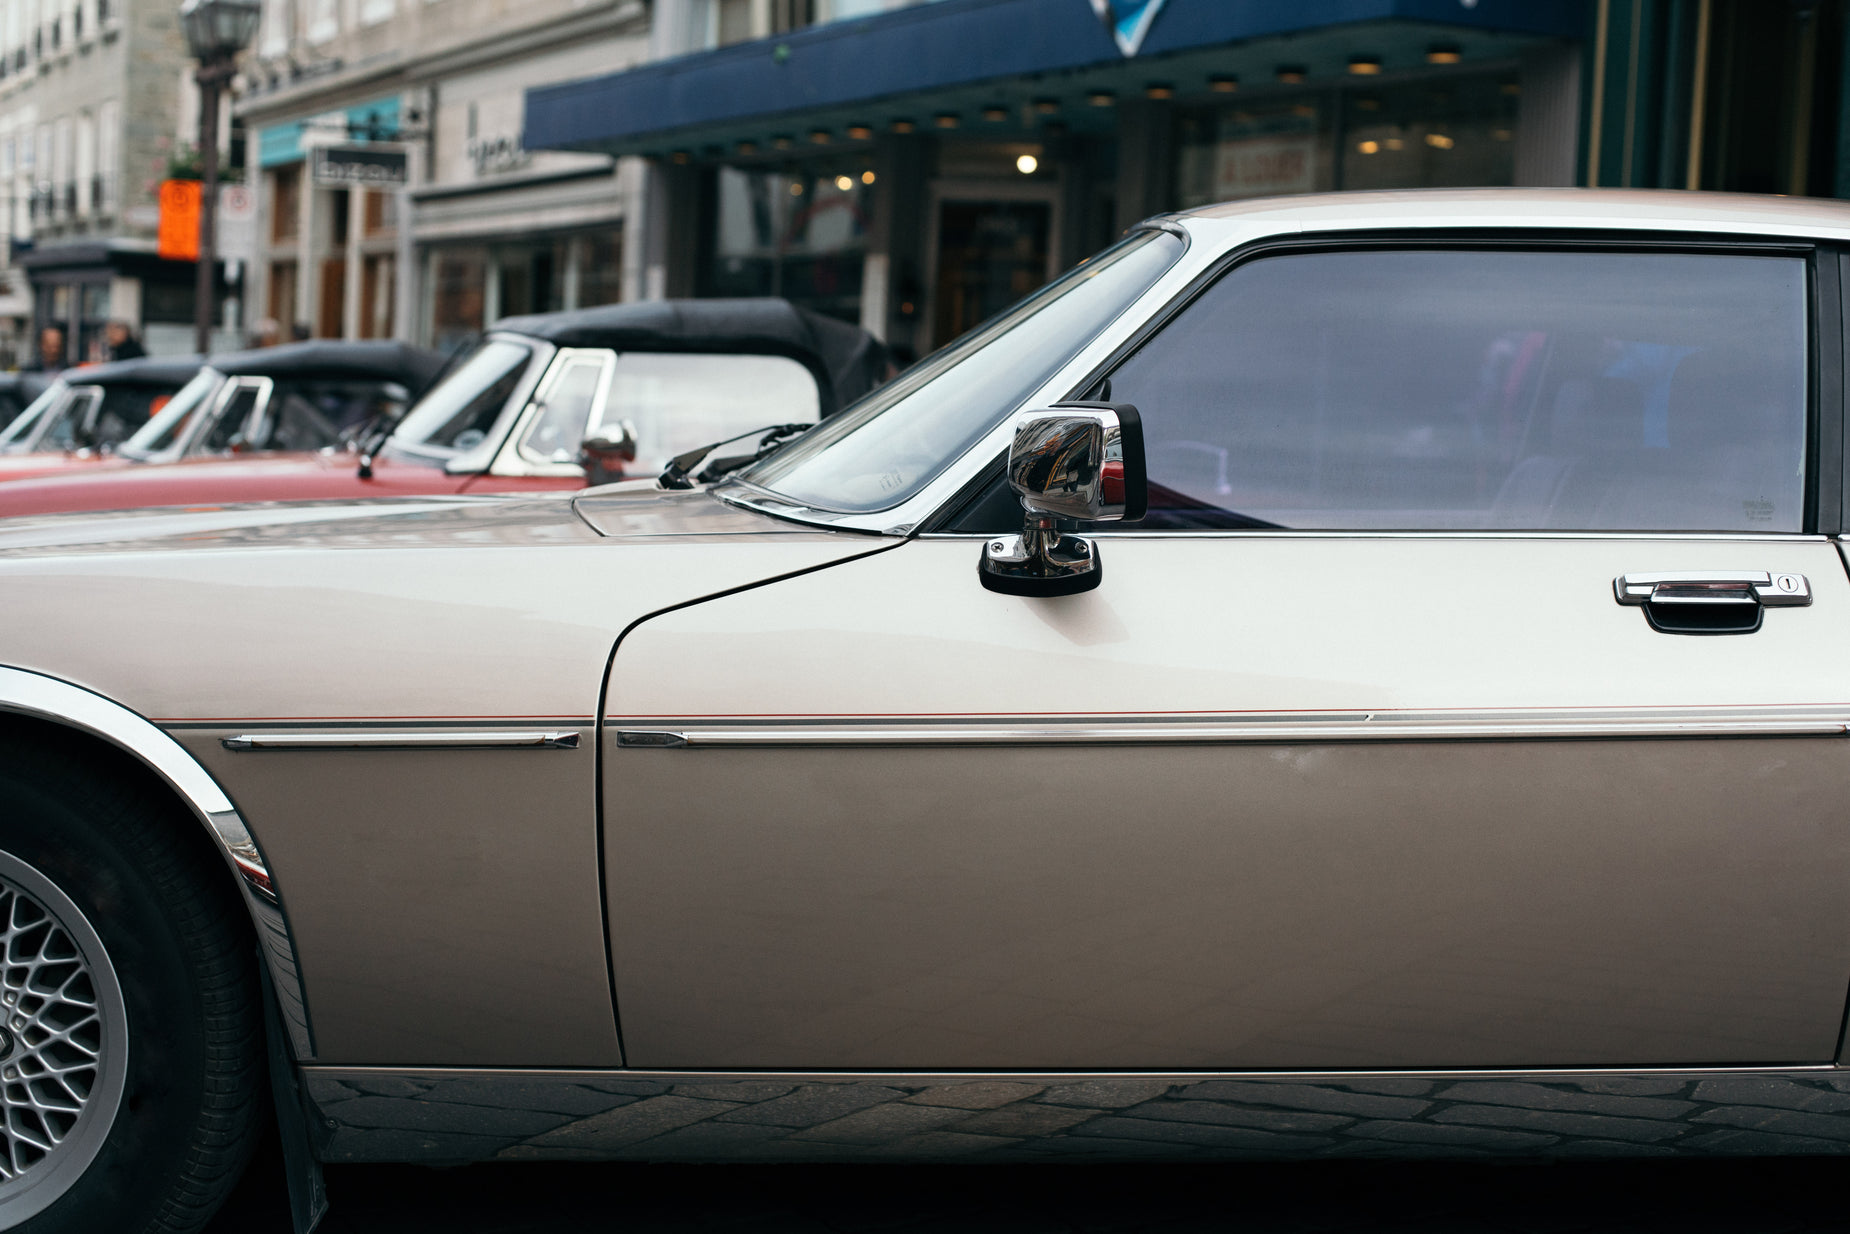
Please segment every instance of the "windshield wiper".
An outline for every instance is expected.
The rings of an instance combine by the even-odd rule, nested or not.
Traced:
[[[812,428],[813,423],[777,425],[750,430],[697,448],[674,457],[658,478],[658,483],[665,489],[691,489],[697,483],[710,483],[731,472],[764,458],[781,446],[786,439]],[[716,459],[696,475],[690,477],[689,473],[719,447],[762,433],[756,451],[747,455],[729,456]]]

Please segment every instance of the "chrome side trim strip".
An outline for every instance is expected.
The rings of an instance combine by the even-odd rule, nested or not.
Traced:
[[[257,842],[226,793],[184,747],[143,717],[87,689],[32,671],[0,666],[0,711],[31,716],[80,729],[124,749],[160,775],[204,823],[236,876],[272,977],[296,1059],[306,1061],[314,1057],[313,1039],[293,942],[280,899]]]
[[[1554,711],[1232,714],[1216,718],[1182,717],[985,720],[897,718],[877,721],[773,722],[733,724],[611,718],[621,748],[737,747],[744,746],[1005,745],[1292,742],[1812,735],[1840,735],[1850,732],[1850,705],[1830,707],[1630,710],[1594,708]]]
[[[500,748],[577,749],[581,740],[579,732],[562,730],[532,731],[459,730],[412,732],[320,732],[312,733],[286,732],[242,734],[224,738],[221,743],[228,750],[290,750]]]
[[[301,1070],[324,1161],[403,1160],[405,1152],[478,1159],[853,1160],[1065,1161],[1157,1156],[1265,1159],[1486,1153],[1535,1157],[1653,1153],[1698,1156],[1850,1153],[1850,1070],[1815,1065],[1554,1070],[962,1072],[533,1071],[306,1067]],[[417,1126],[419,1144],[377,1134],[380,1124]]]

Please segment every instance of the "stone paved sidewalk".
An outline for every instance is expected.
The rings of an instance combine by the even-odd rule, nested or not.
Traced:
[[[1842,1160],[1812,1158],[1507,1164],[1358,1161],[1235,1165],[998,1165],[994,1166],[533,1164],[492,1163],[447,1170],[410,1166],[334,1166],[327,1173],[334,1209],[322,1228],[327,1234],[585,1234],[597,1232],[723,1231],[736,1234],[1196,1234],[1230,1230],[1291,1234],[1573,1234],[1621,1231],[1660,1234],[1819,1234],[1847,1229]],[[208,1234],[288,1234],[274,1159],[265,1159]]]

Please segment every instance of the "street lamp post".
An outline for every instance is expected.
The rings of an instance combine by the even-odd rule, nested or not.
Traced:
[[[191,54],[198,63],[196,78],[200,93],[199,149],[202,172],[196,295],[196,349],[201,355],[210,352],[216,260],[215,220],[218,183],[218,116],[220,95],[235,73],[237,55],[252,41],[261,15],[260,0],[186,0],[179,13]]]

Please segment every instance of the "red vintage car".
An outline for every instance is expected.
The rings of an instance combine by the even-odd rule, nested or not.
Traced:
[[[774,298],[640,303],[506,319],[454,365],[393,429],[341,447],[251,456],[225,436],[207,456],[0,483],[0,516],[117,508],[583,487],[587,480],[582,448],[600,446],[599,480],[660,473],[675,456],[702,443],[752,437],[761,429],[814,422],[860,397],[886,375],[885,349],[867,332]],[[189,425],[201,408],[178,397],[119,451],[124,458],[161,458],[169,438],[195,434]],[[253,440],[273,448],[290,412],[254,409]]]
[[[348,443],[380,420],[393,420],[440,375],[444,362],[439,352],[398,343],[310,341],[211,357],[145,358],[66,370],[0,434],[0,480],[118,468],[134,463],[167,462],[189,457],[301,450]]]

